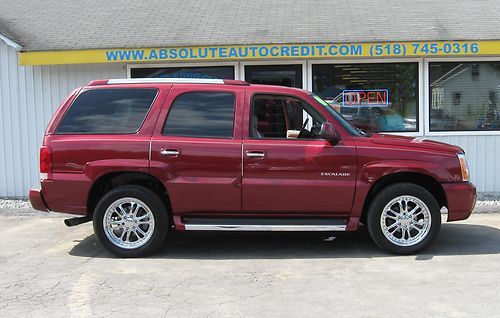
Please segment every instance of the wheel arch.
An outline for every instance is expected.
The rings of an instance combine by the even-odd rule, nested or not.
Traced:
[[[149,174],[138,172],[121,171],[119,172],[115,172],[104,174],[94,181],[89,192],[87,199],[87,215],[93,216],[94,210],[97,204],[106,193],[117,187],[127,185],[137,185],[142,186],[151,190],[157,194],[163,202],[168,211],[171,211],[171,207],[170,198],[167,190],[161,181]],[[171,212],[168,217],[172,217]]]
[[[445,192],[441,185],[437,180],[430,176],[422,173],[410,172],[397,172],[382,177],[375,182],[370,188],[364,202],[360,221],[365,223],[368,209],[372,201],[376,194],[386,187],[398,183],[410,183],[418,185],[429,191],[439,204],[439,207],[448,206],[448,204]]]

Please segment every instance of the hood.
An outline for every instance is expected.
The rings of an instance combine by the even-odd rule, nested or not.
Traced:
[[[410,137],[394,135],[377,134],[373,134],[370,138],[374,144],[408,147],[413,148],[427,149],[433,151],[437,151],[453,153],[462,153],[464,152],[461,148],[457,146],[444,143],[423,138],[424,137]]]

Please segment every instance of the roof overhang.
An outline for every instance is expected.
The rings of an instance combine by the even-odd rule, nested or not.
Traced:
[[[12,39],[5,35],[1,33],[0,34],[0,39],[8,45],[19,51],[21,50],[23,46],[18,43]]]
[[[129,48],[107,49],[52,51],[30,51],[20,52],[19,65],[91,64],[98,63],[137,63],[231,61],[292,59],[336,59],[359,58],[448,57],[500,56],[500,40],[460,41],[450,41],[389,42],[341,43],[270,44],[198,46],[167,47],[159,48]]]

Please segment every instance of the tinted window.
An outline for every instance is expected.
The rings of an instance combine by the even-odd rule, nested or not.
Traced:
[[[499,104],[500,88],[500,62],[431,62],[429,66],[430,118],[430,131],[500,130],[500,108]]]
[[[169,112],[163,131],[163,135],[171,135],[191,137],[207,137],[230,138],[233,136],[234,111],[235,103],[235,94],[227,92],[190,92],[178,96],[173,103]]]
[[[302,65],[247,65],[245,68],[245,80],[250,83],[255,84],[277,85],[284,86],[302,88]]]
[[[86,133],[92,134],[109,133],[134,133],[139,129],[157,93],[157,89],[97,89],[87,91],[78,96],[67,112],[58,128],[57,133],[63,134]]]

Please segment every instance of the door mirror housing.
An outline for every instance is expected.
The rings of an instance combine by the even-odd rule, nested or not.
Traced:
[[[329,122],[326,122],[322,123],[321,128],[319,134],[320,138],[324,139],[330,143],[334,145],[338,144],[338,143],[341,139],[333,124]]]

